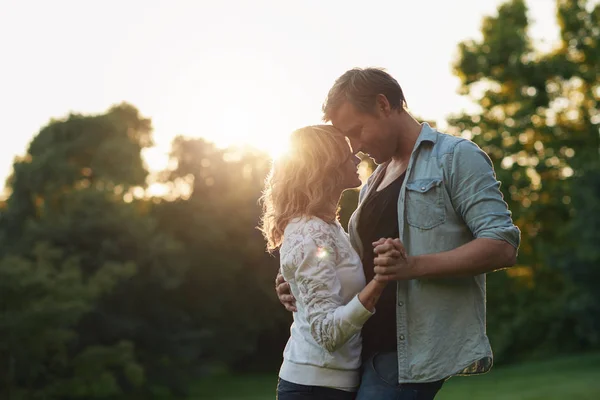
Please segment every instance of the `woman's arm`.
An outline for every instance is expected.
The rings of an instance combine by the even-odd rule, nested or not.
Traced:
[[[380,282],[374,279],[373,278],[359,294],[358,298],[362,305],[373,314],[375,311],[375,307],[387,283],[388,282]]]
[[[341,296],[341,284],[336,272],[335,253],[330,232],[312,229],[310,235],[306,235],[301,242],[290,251],[294,254],[282,254],[283,258],[297,260],[292,267],[296,266],[293,277],[298,288],[297,300],[303,307],[310,329],[311,334],[317,343],[329,352],[333,352],[359,332],[366,321],[373,315],[375,306],[385,286],[385,282],[372,281],[346,305]]]

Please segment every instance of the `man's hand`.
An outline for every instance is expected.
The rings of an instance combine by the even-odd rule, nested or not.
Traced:
[[[279,300],[289,312],[294,312],[298,311],[295,305],[295,299],[291,292],[290,287],[288,282],[286,282],[284,278],[280,272],[279,272],[276,278],[275,285],[276,283],[276,290]]]
[[[375,279],[379,281],[405,280],[414,279],[416,276],[414,269],[410,263],[405,249],[402,243],[399,239],[381,239],[373,243],[375,255],[374,264]]]

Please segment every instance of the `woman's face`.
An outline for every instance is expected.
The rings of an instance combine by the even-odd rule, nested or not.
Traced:
[[[350,148],[348,146],[347,151],[347,156],[345,160],[340,167],[342,175],[342,190],[344,190],[359,187],[362,183],[359,177],[358,172],[358,165],[360,164],[361,160],[351,152]]]

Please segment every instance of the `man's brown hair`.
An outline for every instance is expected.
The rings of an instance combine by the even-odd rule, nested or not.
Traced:
[[[330,121],[339,108],[344,102],[348,102],[361,111],[367,113],[371,113],[374,111],[376,98],[379,94],[385,95],[392,109],[396,109],[403,108],[406,103],[402,89],[396,80],[381,68],[353,68],[342,75],[337,79],[330,90],[322,107],[323,115],[323,120],[326,122]]]

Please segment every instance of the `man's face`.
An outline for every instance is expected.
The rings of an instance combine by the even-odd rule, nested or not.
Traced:
[[[334,118],[332,118],[332,124],[343,133],[350,141],[353,153],[362,152],[374,159],[377,164],[381,164],[390,160],[396,152],[397,148],[397,137],[393,133],[389,118],[376,111],[372,114],[368,114],[357,110],[354,106],[346,101],[339,109]]]

